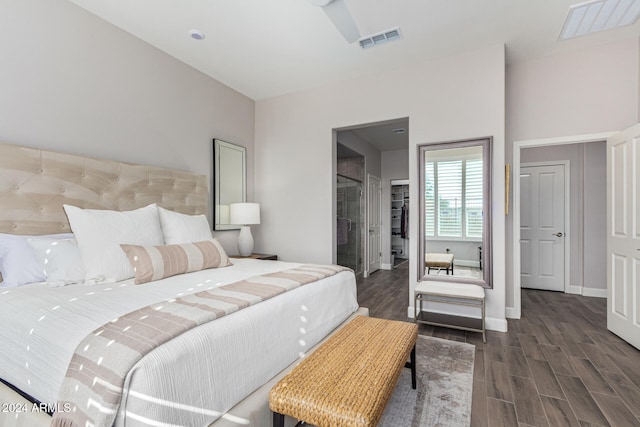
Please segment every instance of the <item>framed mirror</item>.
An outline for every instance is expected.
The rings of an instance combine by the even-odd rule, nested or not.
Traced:
[[[221,230],[240,229],[240,225],[233,225],[229,223],[229,204],[246,201],[246,148],[238,145],[223,141],[218,139],[214,139],[213,162],[213,186],[212,184],[214,207],[213,211],[214,221],[214,230]]]
[[[478,284],[488,288],[492,287],[491,202],[491,146],[492,139],[488,137],[479,139],[423,144],[418,146],[419,172],[419,204],[418,281],[428,280]]]

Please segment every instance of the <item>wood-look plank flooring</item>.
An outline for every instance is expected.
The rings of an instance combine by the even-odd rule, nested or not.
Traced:
[[[425,325],[419,325],[419,334],[458,341],[468,342],[476,346],[472,411],[472,426],[551,426],[640,426],[640,351],[606,330],[606,300],[554,292],[530,290],[522,290],[522,318],[518,320],[508,319],[508,333],[488,331],[486,344],[482,342],[481,334]],[[390,271],[380,270],[366,279],[358,278],[358,297],[360,305],[369,308],[371,316],[396,320],[413,321],[406,316],[409,303],[408,278],[408,262]]]

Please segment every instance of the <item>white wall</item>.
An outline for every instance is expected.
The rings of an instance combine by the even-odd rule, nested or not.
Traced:
[[[611,44],[511,65],[506,68],[506,162],[511,163],[513,142],[545,138],[579,135],[620,130],[633,125],[638,120],[639,66],[639,48],[638,37]],[[514,306],[513,258],[512,215],[508,215],[506,227],[507,302],[508,309]]]
[[[254,101],[65,0],[3,0],[0,9],[0,49],[2,61],[0,68],[0,140],[8,143],[110,159],[179,169],[211,175],[212,138],[216,137],[245,146],[248,151],[248,191],[253,198]],[[230,251],[235,251],[234,238],[237,232],[230,232],[223,236]]]
[[[494,272],[493,289],[487,292],[488,327],[501,330],[506,328],[504,301],[505,284],[504,269],[504,132],[505,66],[503,45],[496,45],[472,52],[414,66],[340,82],[307,91],[256,102],[256,198],[262,205],[262,224],[255,233],[258,250],[279,253],[282,259],[306,262],[331,262],[335,237],[334,202],[335,152],[332,129],[404,117],[409,117],[409,175],[412,201],[418,199],[416,145],[420,143],[493,136],[493,164]],[[417,283],[417,260],[412,258],[410,262],[410,295]],[[411,230],[417,230],[417,203],[411,205]],[[411,253],[417,253],[416,238],[411,240]]]
[[[521,163],[570,160],[570,229],[565,231],[570,238],[570,285],[575,288],[606,289],[606,200],[605,186],[606,176],[606,145],[604,141],[584,144],[573,144],[521,149]]]
[[[402,150],[384,151],[381,157],[381,180],[382,192],[381,199],[382,211],[381,218],[383,229],[381,233],[381,247],[382,251],[381,263],[386,266],[392,269],[391,260],[391,183],[392,180],[396,180],[409,179],[409,153],[407,149]]]

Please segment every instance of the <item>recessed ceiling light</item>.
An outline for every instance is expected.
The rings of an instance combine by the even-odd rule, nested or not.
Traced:
[[[395,134],[401,134],[406,132],[406,129],[404,128],[396,128],[392,130]]]
[[[640,16],[640,0],[593,0],[587,2],[574,5],[570,7],[566,18],[559,36],[559,40],[564,40],[580,36],[634,24]]]
[[[203,34],[200,30],[192,29],[194,30],[190,30],[189,33],[190,37],[196,40],[203,40],[205,37],[204,32]]]

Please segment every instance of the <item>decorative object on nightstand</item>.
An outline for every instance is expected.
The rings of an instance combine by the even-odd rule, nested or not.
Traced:
[[[231,224],[242,225],[238,239],[238,251],[241,256],[248,256],[252,254],[254,242],[249,225],[260,224],[260,209],[258,203],[232,203],[230,206],[230,213],[229,215]]]

